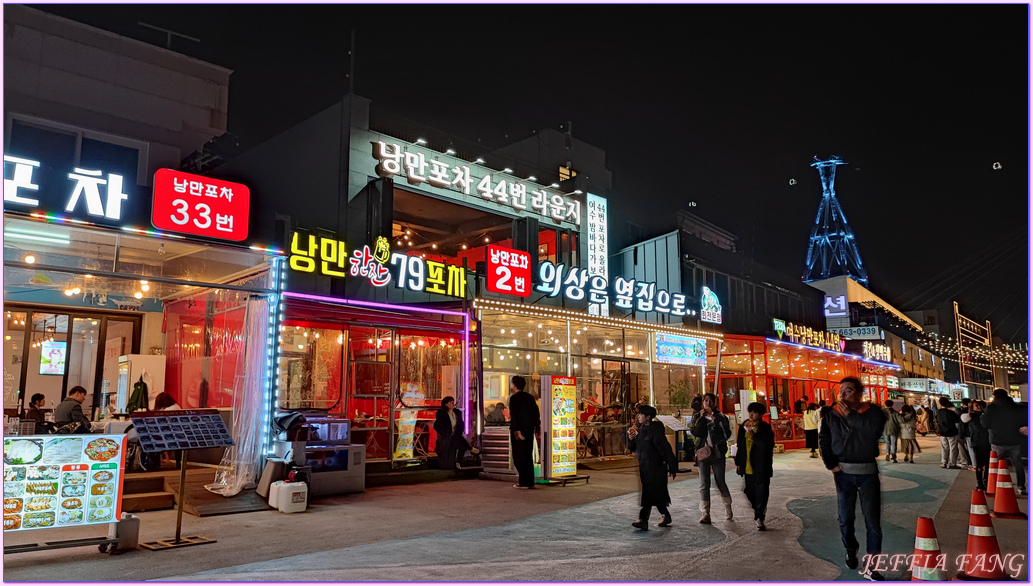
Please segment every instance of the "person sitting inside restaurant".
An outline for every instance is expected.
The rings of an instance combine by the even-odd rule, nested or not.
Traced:
[[[486,424],[502,424],[506,423],[505,408],[505,404],[501,402],[497,402],[494,407],[485,417]]]
[[[82,405],[85,400],[87,392],[83,386],[75,386],[68,393],[67,397],[55,408],[55,422],[60,432],[78,434],[91,433],[91,423],[82,410]]]

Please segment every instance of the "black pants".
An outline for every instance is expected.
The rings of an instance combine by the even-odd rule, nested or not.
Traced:
[[[762,478],[756,475],[748,474],[745,477],[745,483],[744,492],[752,506],[755,512],[755,520],[759,520],[763,521],[765,518],[770,489],[770,478],[766,477]]]
[[[973,464],[975,468],[976,479],[978,488],[987,489],[987,485],[989,468],[990,452],[990,445],[984,445],[982,446],[973,446],[974,455],[976,460]]]
[[[517,438],[516,432],[511,432],[512,452],[514,464],[519,476],[518,485],[532,488],[534,487],[534,468],[532,460],[532,444],[534,437],[526,437],[522,440]]]
[[[645,506],[640,509],[639,520],[642,521],[648,521],[651,512],[652,506]],[[671,517],[667,506],[663,506],[657,505],[656,507],[658,511],[662,515],[666,517]]]

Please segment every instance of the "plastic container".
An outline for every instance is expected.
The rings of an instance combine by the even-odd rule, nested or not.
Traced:
[[[308,485],[303,482],[296,482],[292,483],[285,483],[277,490],[278,502],[278,509],[284,513],[293,513],[305,511],[307,507],[308,489]]]
[[[272,482],[269,488],[269,498],[268,502],[270,507],[279,508],[279,494],[286,482],[281,481]]]

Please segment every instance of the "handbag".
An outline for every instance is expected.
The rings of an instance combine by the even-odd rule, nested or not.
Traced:
[[[710,445],[706,445],[696,450],[695,455],[697,463],[709,463],[717,460],[715,451]]]

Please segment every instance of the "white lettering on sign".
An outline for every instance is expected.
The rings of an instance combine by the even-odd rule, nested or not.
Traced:
[[[607,280],[599,275],[589,276],[587,269],[576,267],[567,268],[564,264],[556,265],[549,261],[544,261],[538,265],[538,283],[534,289],[550,297],[556,297],[560,295],[571,301],[582,301],[586,299],[586,285],[588,302],[595,304],[609,304],[609,288]],[[614,283],[613,290],[616,307],[623,309],[633,309],[644,312],[659,312],[681,317],[692,313],[686,310],[686,296],[681,293],[671,293],[663,289],[659,289],[655,283],[617,277]]]
[[[881,344],[874,344],[865,340],[862,346],[863,353],[866,359],[872,359],[887,362],[891,362],[891,355],[889,347]]]
[[[702,289],[701,310],[701,317],[702,321],[718,324],[722,323],[722,307],[716,294],[705,285]]]
[[[604,290],[608,275],[607,202],[605,198],[589,193],[587,197],[587,213],[588,231],[587,235],[588,259],[588,272],[590,276],[590,285],[597,282],[593,280],[597,277],[602,280]],[[598,294],[590,294],[589,315],[609,316],[609,309],[606,303],[594,300],[600,298]],[[591,291],[598,291],[597,287],[592,287]]]
[[[836,297],[828,296],[825,297],[824,306],[825,317],[842,317],[848,315],[847,308],[847,299],[845,295],[841,295]]]
[[[128,195],[122,192],[123,177],[119,175],[109,174],[105,180],[101,171],[78,168],[74,168],[73,172],[68,174],[68,178],[77,182],[64,211],[69,212],[74,212],[81,195],[86,200],[87,214],[94,216],[101,216],[115,220],[121,219],[121,209],[122,201],[128,199]],[[106,186],[106,206],[102,206],[100,192],[101,185]]]
[[[373,156],[378,162],[375,170],[379,177],[404,176],[409,184],[418,185],[425,183],[438,188],[454,190],[470,196],[476,180],[476,193],[484,200],[521,212],[528,210],[528,194],[531,195],[530,209],[543,217],[552,219],[559,223],[565,222],[581,226],[581,201],[556,193],[549,193],[544,187],[513,179],[498,173],[489,172],[476,179],[469,166],[460,164],[454,166],[435,159],[428,160],[426,153],[408,150],[404,145],[379,141],[373,143]]]
[[[7,179],[5,174],[3,191],[5,203],[9,203],[33,206],[39,206],[39,200],[21,196],[17,193],[19,189],[38,191],[39,186],[32,183],[32,174],[34,169],[40,167],[40,162],[4,155],[5,167],[9,163],[14,165],[12,179]]]

